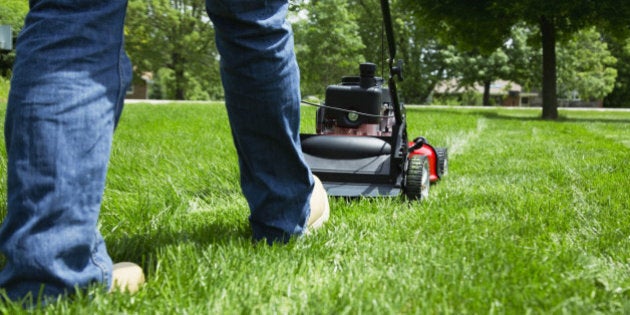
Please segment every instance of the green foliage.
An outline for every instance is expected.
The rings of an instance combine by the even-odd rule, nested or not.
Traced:
[[[618,71],[614,67],[618,60],[610,53],[605,42],[601,38],[601,34],[593,27],[578,32],[574,34],[572,39],[560,45],[557,52],[558,56],[558,80],[559,94],[570,98],[571,93],[575,92],[579,98],[584,100],[597,99],[602,99],[613,90]]]
[[[224,98],[223,88],[220,82],[213,80],[208,81],[206,77],[193,76],[187,73],[186,75],[188,84],[187,91],[187,100],[195,100],[199,101],[204,100],[215,100]]]
[[[630,107],[630,39],[621,40],[610,36],[607,40],[612,54],[618,61],[616,65],[618,72],[618,74],[613,91],[604,99],[604,107]]]
[[[538,45],[530,43],[530,39],[536,36],[531,30],[523,26],[517,26],[513,28],[510,40],[491,54],[487,55],[472,52],[462,53],[453,46],[448,46],[446,51],[450,55],[447,59],[462,86],[472,86],[477,83],[490,82],[499,79],[510,79],[528,88],[540,86],[541,81],[539,76],[535,75],[540,67],[541,52]],[[579,98],[584,100],[601,99],[612,91],[616,76],[616,61],[601,38],[600,33],[592,27],[587,29],[579,31],[566,41],[557,47],[558,65],[558,78],[559,96],[566,98]]]
[[[462,89],[469,89],[476,85],[483,86],[487,89],[491,88],[489,83],[499,79],[511,80],[520,84],[527,89],[539,86],[540,78],[534,74],[539,71],[540,59],[539,49],[533,47],[528,42],[531,31],[527,28],[521,25],[513,28],[511,32],[510,40],[506,41],[502,46],[490,53],[482,53],[478,50],[470,51],[465,51],[453,45],[444,45],[439,51],[443,69],[447,69],[441,75],[441,79],[452,78]],[[432,102],[439,104],[448,104],[455,103],[467,105],[483,104],[488,105],[495,105],[495,100],[488,95],[490,91],[486,89],[484,94],[487,98],[478,99],[477,95],[473,97],[464,95],[454,97],[442,96],[435,97]]]
[[[509,38],[511,27],[515,21],[510,19],[510,15],[495,19],[490,10],[497,8],[493,1],[466,1],[406,0],[402,0],[406,8],[433,33],[445,43],[452,44],[465,51],[475,50],[485,54],[491,53],[498,48]]]
[[[542,67],[542,52],[540,46],[539,29],[534,26],[528,26],[522,23],[512,27],[510,40],[504,46],[504,50],[509,58],[509,64],[511,68],[508,76],[503,78],[510,80],[519,84],[523,87],[525,91],[531,91],[534,89],[539,89],[542,85],[542,78],[540,75],[540,70]]]
[[[405,62],[405,80],[398,83],[401,99],[407,103],[424,103],[428,101],[436,84],[453,77],[466,86],[496,79],[511,80],[528,89],[540,90],[542,83],[542,55],[539,23],[541,14],[546,14],[554,23],[558,39],[558,90],[561,96],[572,95],[574,90],[582,98],[600,98],[612,92],[605,102],[606,106],[630,106],[630,85],[627,81],[630,53],[624,49],[628,32],[622,25],[626,25],[630,1],[557,1],[553,2],[534,0],[515,2],[500,0],[468,1],[390,0],[391,4],[398,58]],[[220,81],[218,55],[214,45],[213,28],[205,13],[203,0],[130,0],[126,23],[127,49],[134,65],[134,80],[138,81],[145,72],[153,72],[156,85],[151,87],[151,95],[161,98],[178,99],[220,99],[224,96]],[[302,91],[304,95],[323,95],[326,86],[338,82],[342,76],[358,74],[358,63],[368,61],[376,63],[382,75],[387,78],[385,42],[379,0],[317,1],[294,0],[290,2],[296,37],[296,49],[302,77]],[[16,34],[20,29],[29,4],[24,0],[5,0],[0,5],[0,23],[11,23]],[[0,56],[2,74],[9,78],[14,52]],[[605,35],[607,47],[592,28],[578,31],[589,25],[596,25]],[[618,75],[616,83],[612,85],[615,69]]]
[[[223,90],[222,85],[218,84],[214,86],[209,85],[206,81],[198,81],[205,79],[191,76],[186,72],[187,91],[186,95],[188,100],[198,100],[219,99],[223,98]],[[153,99],[162,99],[171,100],[176,98],[175,89],[176,84],[174,84],[175,77],[173,69],[162,68],[157,71],[149,92],[149,97]]]
[[[404,102],[418,104],[426,102],[430,97],[435,85],[453,74],[446,71],[449,67],[447,59],[446,45],[441,44],[426,25],[409,14],[408,9],[401,0],[390,1],[393,26],[397,53],[396,58],[404,61],[403,72],[405,80],[398,83],[400,97]],[[366,60],[376,63],[384,77],[388,78],[387,60],[389,56],[387,49],[380,4],[380,0],[352,0],[349,7],[356,13],[361,39],[365,46],[362,53]]]
[[[364,46],[359,35],[355,16],[350,12],[347,0],[327,0],[325,1],[314,1],[308,8],[307,14],[308,18],[300,20],[294,24],[296,53],[300,67],[302,82],[301,88],[304,95],[323,95],[327,85],[340,82],[343,76],[352,75],[358,75],[358,68],[360,63],[365,61],[361,53]]]
[[[477,54],[468,54],[461,57],[456,62],[456,68],[460,70],[462,75],[462,83],[472,85],[478,82],[491,82],[497,79],[507,77],[510,70],[509,63],[509,59],[506,53],[502,49],[498,49],[489,55],[485,56]]]
[[[518,23],[524,23],[532,27],[539,26],[544,50],[543,59],[543,118],[557,119],[556,70],[556,57],[554,53],[557,41],[564,42],[580,30],[590,26],[599,26],[611,29],[627,29],[618,25],[627,25],[627,21],[630,16],[630,4],[626,1],[622,2],[614,0],[605,1],[575,0],[555,1],[537,0],[521,1],[491,0],[477,1],[455,0],[447,1],[425,0],[405,0],[406,5],[414,9],[414,14],[433,27],[436,33],[444,40],[454,40],[458,47],[478,49],[482,52],[490,52],[499,47],[509,39],[510,30]],[[603,77],[598,83],[607,81],[614,73],[603,69],[597,74]],[[605,92],[608,83],[598,84]],[[589,76],[583,70],[579,76]],[[581,87],[585,89],[588,82]]]
[[[173,80],[174,82],[174,75],[172,69],[164,68],[160,68],[155,74],[154,80],[149,93],[149,97],[153,99],[161,99],[172,100],[175,98],[174,87]]]
[[[158,0],[131,0],[129,4],[126,22],[126,30],[127,38],[126,47],[134,66],[134,76],[139,79],[145,71],[156,73],[164,67],[172,70],[173,80],[169,81],[172,99],[194,99],[201,98],[208,99],[222,97],[222,92],[217,91],[216,86],[220,85],[218,54],[214,45],[214,32],[211,24],[205,12],[205,0],[180,0],[176,1]]]
[[[396,0],[391,5],[394,18],[394,29],[398,54],[396,58],[404,60],[404,72],[405,80],[399,83],[402,100],[408,103],[420,104],[426,102],[436,85],[441,81],[455,75],[454,71],[449,71],[449,51],[444,43],[437,40],[436,36],[431,35],[431,29],[408,14],[408,9],[402,1]]]
[[[460,86],[464,88],[470,88],[480,83],[484,88],[484,94],[483,105],[491,105],[489,95],[490,84],[496,80],[508,77],[511,70],[509,57],[504,50],[500,48],[488,55],[484,55],[474,52],[458,52],[453,45],[448,45],[449,57],[446,63],[452,66],[451,75],[457,79]]]

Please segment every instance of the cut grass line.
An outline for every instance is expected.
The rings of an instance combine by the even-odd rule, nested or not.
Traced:
[[[462,153],[468,146],[472,142],[480,135],[487,126],[486,119],[482,117],[477,119],[476,125],[476,129],[465,133],[461,132],[447,139],[447,142],[449,150],[449,156],[454,157]]]
[[[630,133],[620,133],[612,131],[612,127],[608,124],[591,124],[585,127],[587,130],[595,134],[602,136],[606,138],[622,145],[630,149]]]
[[[599,214],[599,208],[588,200],[586,193],[582,188],[583,175],[578,173],[578,171],[569,164],[562,162],[562,166],[571,184],[568,190],[572,198],[571,205],[573,211],[581,224],[575,228],[575,235],[583,235],[587,237],[597,237],[601,228],[600,223],[595,219]],[[554,155],[556,160],[561,161],[566,161],[568,156],[559,153],[555,150]]]

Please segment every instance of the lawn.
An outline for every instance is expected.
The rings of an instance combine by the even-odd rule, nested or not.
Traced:
[[[224,107],[220,104],[195,104],[162,105],[128,104],[116,134],[99,226],[114,260],[141,263],[149,281],[137,295],[105,294],[96,290],[52,305],[38,312],[80,314],[402,314],[563,314],[630,314],[630,111],[560,111],[562,119],[556,122],[539,120],[540,109],[458,108],[415,107],[407,109],[410,137],[425,136],[433,145],[449,147],[449,175],[441,182],[432,186],[429,199],[420,203],[394,198],[331,200],[331,221],[314,235],[296,240],[285,246],[254,245],[250,240],[247,205],[239,190],[237,163]],[[303,131],[314,132],[315,108],[303,108]],[[5,214],[6,186],[3,178],[0,189],[1,211]],[[0,312],[14,313],[19,310],[15,305],[0,305]],[[5,153],[0,166],[5,174]]]

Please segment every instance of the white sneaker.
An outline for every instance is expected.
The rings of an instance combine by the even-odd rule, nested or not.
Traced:
[[[310,201],[311,212],[307,223],[307,227],[306,234],[318,229],[329,219],[330,213],[330,209],[329,205],[328,196],[319,178],[314,175],[313,176],[315,184],[313,190]]]
[[[121,262],[113,265],[113,273],[112,275],[113,279],[112,286],[109,292],[126,292],[131,294],[137,292],[140,288],[145,282],[145,277],[143,271],[141,267],[133,263],[129,262]]]

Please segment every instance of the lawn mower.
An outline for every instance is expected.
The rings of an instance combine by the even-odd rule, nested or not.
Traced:
[[[381,4],[389,53],[389,78],[385,87],[385,79],[376,76],[377,66],[373,63],[363,63],[359,65],[359,76],[351,76],[343,77],[340,84],[329,85],[326,89],[324,104],[305,103],[319,107],[316,116],[316,134],[301,134],[302,149],[307,163],[315,174],[321,179],[329,195],[347,197],[370,196],[396,196],[402,193],[412,200],[421,200],[427,198],[431,183],[435,183],[447,173],[447,148],[433,148],[423,136],[409,142],[406,127],[406,115],[404,105],[399,102],[396,86],[396,79],[402,80],[402,60],[394,62],[396,52],[388,0],[381,0]]]

